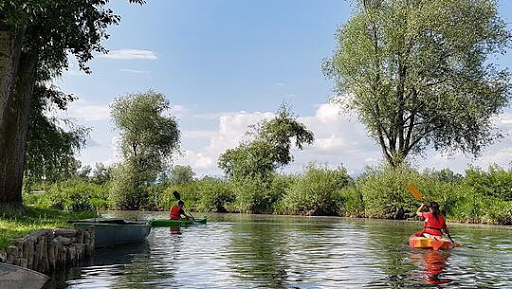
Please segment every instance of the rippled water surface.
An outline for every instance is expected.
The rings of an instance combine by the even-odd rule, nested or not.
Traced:
[[[209,224],[182,228],[178,230],[169,228],[154,228],[145,243],[109,249],[97,250],[89,262],[83,266],[55,276],[48,288],[280,288],[512,288],[512,230],[502,227],[451,225],[453,234],[462,247],[449,251],[414,250],[408,247],[408,237],[420,228],[421,223],[390,221],[332,218],[317,218],[250,215],[209,215]],[[112,212],[110,216],[128,216],[148,219],[167,216],[167,213],[129,212]]]

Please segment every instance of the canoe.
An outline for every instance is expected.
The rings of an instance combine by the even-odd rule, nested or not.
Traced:
[[[443,238],[439,239],[434,238],[418,237],[414,235],[412,235],[409,239],[409,243],[410,247],[415,248],[420,248],[433,249],[437,250],[441,249],[445,250],[453,248],[453,247],[452,243],[448,240]],[[455,247],[461,246],[459,244],[455,243]]]
[[[95,236],[95,248],[107,247],[143,242],[149,234],[151,229],[150,221],[144,220],[140,220],[112,219],[96,218],[94,219],[89,219],[73,221],[74,226],[77,228],[88,228],[93,227]]]
[[[4,263],[0,263],[0,288],[19,289],[38,289],[42,288],[49,279],[49,277],[41,273],[22,267],[14,265]]]
[[[151,220],[151,225],[154,227],[176,227],[189,225],[198,224],[206,224],[207,220],[207,217],[203,217],[194,221],[195,220],[184,219],[180,220],[164,219],[155,219]]]

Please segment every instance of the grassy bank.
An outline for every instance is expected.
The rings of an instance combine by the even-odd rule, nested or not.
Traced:
[[[10,240],[22,237],[32,232],[42,229],[67,228],[72,228],[71,224],[67,223],[68,220],[87,218],[95,216],[95,213],[91,212],[65,212],[60,210],[45,208],[40,208],[26,207],[24,213],[6,214],[0,215],[0,250],[5,248],[9,245]]]
[[[439,203],[443,212],[450,221],[476,223],[499,224],[511,225],[512,219],[512,170],[493,166],[485,170],[478,168],[469,168],[463,175],[447,170],[436,171],[428,170],[422,172],[406,167],[397,168],[383,167],[368,168],[359,176],[355,178],[349,176],[343,166],[336,169],[311,164],[301,174],[283,175],[276,174],[266,178],[226,179],[206,177],[176,184],[157,184],[146,187],[137,196],[142,209],[153,210],[168,210],[176,201],[171,193],[175,190],[180,192],[188,207],[198,211],[284,214],[295,215],[317,215],[393,219],[404,219],[415,218],[415,212],[419,204],[410,194],[407,189],[408,182],[413,181],[428,201],[435,201]],[[110,196],[108,183],[104,185],[93,184],[84,180],[68,180],[58,183],[44,186],[45,193],[37,195],[25,194],[25,203],[48,208],[55,208],[78,211],[99,208],[119,209],[117,199]]]

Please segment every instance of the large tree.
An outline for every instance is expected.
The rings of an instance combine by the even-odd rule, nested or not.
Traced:
[[[144,199],[144,191],[146,187],[155,181],[159,175],[166,171],[171,160],[172,154],[179,148],[180,132],[176,120],[169,114],[170,104],[164,95],[150,90],[144,93],[132,94],[116,99],[111,106],[111,115],[115,125],[121,135],[121,139],[119,143],[124,159],[123,163],[114,175],[114,185],[111,190],[111,194],[117,206],[126,209],[138,209]]]
[[[21,194],[25,157],[27,134],[34,88],[36,83],[47,81],[53,77],[60,75],[63,69],[67,68],[68,54],[74,55],[78,59],[81,69],[90,72],[85,63],[93,57],[93,52],[107,52],[101,45],[101,41],[107,38],[106,29],[109,25],[118,24],[120,17],[105,7],[109,0],[81,0],[73,1],[72,5],[67,0],[12,0],[0,2],[0,206],[9,209],[20,209],[22,204]],[[143,0],[130,0],[128,1],[142,4]]]
[[[302,149],[305,144],[312,144],[314,140],[314,136],[312,132],[307,129],[305,125],[298,121],[289,108],[282,105],[277,114],[273,119],[264,121],[254,126],[252,133],[255,137],[252,141],[241,143],[238,147],[228,150],[221,155],[218,162],[218,166],[229,176],[238,179],[247,177],[252,178],[257,177],[266,178],[272,175],[276,169],[288,164],[293,161],[293,157],[291,153],[292,146]]]
[[[477,156],[484,147],[500,136],[493,123],[493,118],[509,104],[510,90],[510,73],[493,65],[489,56],[504,52],[510,43],[511,35],[498,15],[496,2],[491,0],[356,0],[357,8],[349,21],[340,27],[337,34],[338,46],[333,56],[324,63],[324,73],[336,81],[337,101],[348,109],[356,112],[372,138],[381,146],[384,157],[393,167],[404,161],[409,154],[421,154],[429,145],[437,150],[458,151]]]
[[[32,98],[26,148],[26,154],[24,170],[25,184],[44,180],[52,182],[68,178],[74,175],[79,165],[79,161],[75,157],[77,151],[84,147],[86,142],[86,138],[89,132],[89,128],[81,126],[68,119],[61,119],[52,115],[56,109],[65,110],[68,104],[76,98],[71,95],[67,95],[63,93],[55,86],[36,85]]]

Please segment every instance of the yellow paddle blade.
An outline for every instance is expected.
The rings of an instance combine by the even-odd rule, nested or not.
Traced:
[[[424,199],[423,198],[421,194],[414,184],[413,185],[412,180],[409,184],[409,191],[413,196],[416,200],[420,201]]]

